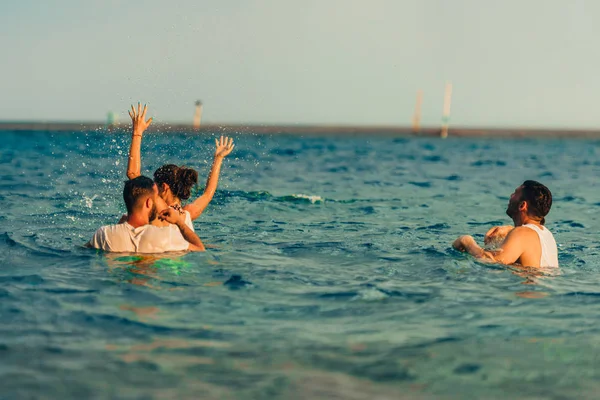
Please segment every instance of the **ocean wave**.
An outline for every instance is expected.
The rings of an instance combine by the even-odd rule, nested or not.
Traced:
[[[232,199],[239,199],[251,202],[267,201],[287,203],[314,204],[334,203],[345,204],[383,202],[399,202],[404,200],[400,198],[361,198],[339,199],[335,199],[313,194],[297,193],[286,195],[276,196],[268,191],[229,191],[223,190],[216,193],[213,201],[222,204]],[[196,191],[192,197],[199,197],[204,189]]]
[[[289,196],[284,196],[277,199],[279,201],[286,201],[299,202],[303,203],[308,202],[313,204],[318,203],[324,203],[325,199],[320,196],[316,195],[297,194],[293,194]]]
[[[242,199],[250,202],[265,201],[297,203],[316,204],[324,203],[327,201],[335,202],[335,200],[325,198],[319,195],[303,194],[294,194],[279,196],[275,196],[267,191],[221,191],[216,193],[215,198],[216,202],[223,202],[228,200],[226,199]]]
[[[9,254],[20,256],[26,256],[24,255],[35,256],[50,257],[54,258],[63,256],[70,253],[70,251],[53,247],[42,245],[36,241],[38,235],[34,234],[27,237],[15,237],[7,232],[0,234],[0,248],[4,247],[8,247],[10,251],[3,250],[2,255],[5,259]]]

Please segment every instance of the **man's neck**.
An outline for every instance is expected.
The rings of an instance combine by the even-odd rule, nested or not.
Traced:
[[[145,216],[135,212],[130,215],[129,215],[127,219],[127,223],[135,228],[145,225],[149,224],[148,216]]]
[[[541,221],[530,217],[526,214],[522,214],[513,219],[513,220],[515,227],[518,227],[524,225],[531,224],[535,225],[539,227],[542,227]]]

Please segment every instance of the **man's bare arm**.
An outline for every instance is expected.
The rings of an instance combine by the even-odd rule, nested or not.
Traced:
[[[483,261],[508,265],[514,264],[521,256],[524,250],[523,245],[524,241],[522,237],[522,231],[519,229],[515,229],[509,233],[499,250],[495,251],[486,251],[478,245],[472,236],[461,236],[453,243],[453,247],[460,251],[465,251],[477,258]]]
[[[217,189],[221,166],[224,158],[229,155],[235,146],[233,143],[233,139],[221,136],[219,140],[215,139],[216,147],[213,163],[209,175],[203,195],[201,196],[193,202],[185,206],[184,209],[188,211],[192,220],[197,219],[208,205],[212,199]]]
[[[468,235],[458,237],[453,243],[453,247],[457,250],[462,252],[466,252],[473,256],[477,258],[484,258],[486,253],[484,249],[479,246],[476,242],[473,237]]]
[[[145,104],[142,110],[140,102],[138,105],[137,112],[132,104],[129,114],[132,120],[132,137],[128,159],[127,176],[129,179],[133,179],[141,175],[141,146],[142,136],[145,131],[152,122],[152,118],[145,120],[147,108]]]
[[[509,232],[501,246],[497,252],[493,252],[495,261],[507,265],[511,265],[517,262],[524,253],[528,242],[527,239],[526,234],[529,230],[528,228],[518,227]]]

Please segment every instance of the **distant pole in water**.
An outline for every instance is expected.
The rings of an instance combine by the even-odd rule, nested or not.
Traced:
[[[448,128],[450,116],[451,99],[452,93],[452,85],[449,81],[446,85],[445,91],[443,111],[442,124],[441,132],[440,136],[445,139],[448,135]]]
[[[114,127],[117,123],[117,117],[115,113],[111,111],[110,110],[107,114],[107,127]]]
[[[195,107],[196,105],[193,121],[193,128],[197,130],[200,128],[201,121],[202,115],[202,110],[203,106],[202,102],[199,100],[195,102]]]
[[[423,95],[423,91],[418,89],[417,94],[416,101],[415,110],[413,118],[413,122],[412,127],[413,133],[417,133],[420,131],[421,109]]]

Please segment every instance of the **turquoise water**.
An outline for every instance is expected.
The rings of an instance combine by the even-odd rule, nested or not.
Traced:
[[[204,243],[216,246],[205,253],[163,258],[107,256],[81,247],[101,224],[115,223],[124,209],[121,196],[129,134],[93,132],[68,134],[2,132],[0,151],[0,398],[7,398],[239,398],[243,399],[366,398],[513,398],[532,399],[597,398],[600,374],[600,266],[600,193],[596,190],[600,173],[600,142],[579,140],[409,139],[237,135],[235,152],[225,161],[216,198],[194,225]],[[547,221],[559,244],[560,276],[539,276],[480,263],[449,248],[453,238],[471,232],[480,242],[488,226],[510,223],[504,213],[509,194],[525,179],[539,179],[553,191],[555,202]],[[211,161],[213,136],[149,134],[143,145],[143,172],[149,176],[161,163],[172,162],[196,167],[205,178]]]

